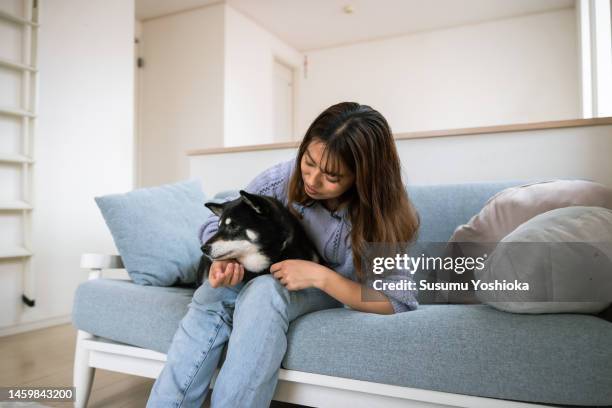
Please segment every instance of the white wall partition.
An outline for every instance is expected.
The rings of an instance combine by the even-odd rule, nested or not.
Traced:
[[[612,188],[612,162],[609,157],[612,150],[612,124],[597,126],[589,126],[555,129],[546,129],[487,134],[397,140],[396,144],[399,152],[406,184],[434,184],[575,177],[588,178]],[[219,191],[241,189],[257,174],[276,163],[294,156],[298,149],[290,148],[191,155],[190,160],[191,176],[201,179],[204,192],[210,197]]]

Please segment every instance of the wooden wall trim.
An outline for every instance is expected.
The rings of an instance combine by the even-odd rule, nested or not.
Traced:
[[[567,128],[606,125],[612,125],[612,117],[604,117],[603,118],[577,119],[518,124],[481,127],[412,132],[400,133],[394,135],[394,140],[418,139],[438,137],[459,136],[463,136],[498,133]],[[246,145],[242,146],[196,149],[187,151],[187,156],[192,156],[264,150],[270,150],[292,148],[298,148],[300,141],[289,141],[291,142],[274,143],[255,145]]]

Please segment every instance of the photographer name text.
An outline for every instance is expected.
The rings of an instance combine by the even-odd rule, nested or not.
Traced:
[[[496,280],[492,282],[483,282],[480,280],[472,280],[468,282],[429,282],[425,280],[419,280],[417,289],[417,282],[407,279],[403,279],[389,282],[379,279],[372,282],[373,289],[378,290],[402,290],[406,291],[423,290],[436,291],[440,290],[449,291],[465,291],[470,290],[470,285],[472,290],[488,291],[529,291],[529,285],[527,282],[500,280]]]

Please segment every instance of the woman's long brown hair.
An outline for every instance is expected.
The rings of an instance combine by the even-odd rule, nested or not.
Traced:
[[[412,242],[416,237],[420,223],[419,215],[409,198],[401,177],[401,165],[393,137],[387,121],[380,113],[369,106],[351,102],[343,102],[330,107],[320,114],[309,127],[299,147],[292,177],[288,187],[288,209],[299,217],[292,204],[296,203],[304,205],[313,200],[305,193],[300,164],[304,153],[312,141],[321,141],[325,145],[321,160],[325,167],[322,171],[333,174],[338,174],[341,162],[355,175],[355,182],[340,198],[341,203],[347,202],[349,219],[351,223],[351,244],[353,256],[353,264],[359,282],[365,281],[365,275],[360,266],[368,243],[388,243],[397,244]]]

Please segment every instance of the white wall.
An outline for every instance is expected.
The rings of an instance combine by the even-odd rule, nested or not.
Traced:
[[[274,135],[274,61],[275,57],[299,71],[302,63],[302,55],[297,51],[230,6],[225,5],[225,12],[225,123],[224,146],[234,146],[275,142],[280,139],[291,140],[293,135]]]
[[[298,134],[304,134],[311,121],[325,108],[340,101],[351,100],[370,105],[385,115],[396,133],[440,129],[458,128],[581,118],[580,106],[576,20],[574,8],[421,33],[340,47],[308,52],[308,76],[305,81],[301,76]]]
[[[22,282],[20,262],[0,262],[0,335],[69,320],[75,288],[88,274],[79,268],[80,254],[84,252],[117,252],[93,198],[97,195],[130,190],[133,186],[133,60],[134,0],[41,0],[41,33],[39,45],[40,91],[38,126],[35,143],[34,191],[32,227],[33,235],[33,251],[32,268],[36,275],[36,307],[31,309],[21,304]]]
[[[188,173],[185,151],[189,149],[269,143],[279,140],[279,135],[274,135],[274,102],[273,63],[275,56],[296,69],[295,139],[301,139],[312,120],[329,105],[345,100],[354,100],[371,105],[386,116],[396,133],[423,130],[470,127],[580,118],[580,108],[576,16],[573,8],[544,13],[426,32],[323,50],[308,52],[308,77],[304,80],[303,55],[230,6],[219,4],[145,21],[143,27],[146,68],[142,70],[141,119],[143,185],[154,185],[186,178]],[[210,107],[204,114],[197,104]]]
[[[222,3],[198,9],[143,21],[142,26],[142,54],[146,65],[139,71],[141,88],[139,99],[140,117],[139,137],[141,186],[149,186],[178,181],[188,177],[188,162],[184,152],[194,148],[217,147],[223,145],[223,114],[224,12],[225,7]]]
[[[612,125],[535,130],[515,132],[400,140],[396,142],[406,184],[436,184],[562,178],[588,178],[612,188],[612,162],[609,157],[612,150]],[[213,154],[191,156],[191,176],[202,180],[203,189],[208,196],[212,196],[219,191],[243,189],[257,174],[276,163],[295,156],[297,148],[289,148]]]

